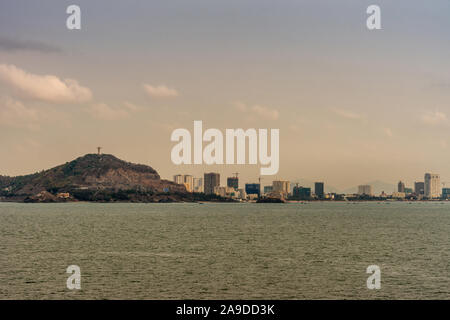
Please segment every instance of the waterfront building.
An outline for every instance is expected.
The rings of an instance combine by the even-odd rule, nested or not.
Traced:
[[[228,177],[227,180],[227,186],[236,189],[234,190],[238,190],[239,186],[239,180],[237,176],[235,177]]]
[[[245,184],[245,191],[247,195],[253,195],[255,194],[259,197],[261,195],[260,184],[258,183],[249,183]]]
[[[369,195],[369,196],[373,195],[372,190],[372,186],[370,185],[359,185],[358,188],[358,195]]]
[[[289,181],[277,180],[278,181],[273,181],[272,187],[273,185],[273,190],[271,191],[280,193],[285,197],[287,197],[289,195],[290,191],[290,183]]]
[[[405,199],[406,195],[405,192],[393,192],[392,197],[394,199]]]
[[[414,193],[417,195],[424,195],[424,182],[415,182],[414,185]]]
[[[399,180],[398,185],[397,191],[400,193],[405,193],[405,186],[404,182],[400,181]]]
[[[424,196],[429,199],[438,198],[439,198],[441,194],[440,185],[440,174],[426,173],[424,177]]]
[[[213,194],[215,193],[214,190],[215,187],[220,186],[220,174],[218,173],[205,173],[204,176],[204,193],[207,194]]]
[[[193,181],[193,191],[199,193],[203,192],[203,179],[201,178],[194,178]]]
[[[179,184],[183,184],[184,182],[184,180],[183,175],[179,174],[176,175],[175,174],[173,179],[175,183]]]
[[[194,186],[194,180],[193,176],[189,175],[184,175],[183,179],[184,183],[183,183],[185,186],[187,191],[189,192],[193,192]]]
[[[311,188],[308,188],[300,186],[295,186],[293,189],[293,198],[297,200],[310,200],[311,198]]]
[[[315,187],[314,192],[315,190],[315,195],[320,199],[324,198],[324,183],[322,182],[315,182]]]
[[[273,187],[271,186],[264,186],[264,194],[268,194],[272,192],[273,191]]]
[[[443,188],[442,191],[442,198],[448,200],[446,199],[450,199],[450,188]]]

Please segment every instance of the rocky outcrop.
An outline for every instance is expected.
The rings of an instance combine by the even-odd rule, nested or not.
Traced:
[[[80,194],[92,194],[96,192],[111,196],[125,197],[123,191],[127,191],[126,194],[136,194],[147,199],[151,195],[163,194],[167,195],[174,194],[186,194],[185,186],[170,181],[162,180],[157,172],[150,166],[139,164],[135,164],[121,160],[112,155],[106,154],[89,154],[54,168],[30,175],[15,177],[1,177],[2,197],[27,197],[32,200],[45,202],[60,201],[60,197],[55,197],[59,193]],[[169,201],[174,200],[170,197],[166,197]]]

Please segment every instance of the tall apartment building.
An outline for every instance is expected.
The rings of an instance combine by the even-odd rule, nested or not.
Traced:
[[[315,194],[316,196],[321,199],[324,198],[324,183],[322,182],[315,182],[315,190],[314,188]]]
[[[290,182],[288,181],[279,180],[277,181],[273,181],[273,192],[278,192],[284,195],[285,196],[289,195],[290,191]]]
[[[203,179],[201,178],[194,178],[193,181],[193,192],[197,192],[199,193],[204,192],[203,187]]]
[[[188,192],[193,192],[194,186],[194,180],[193,176],[189,175],[184,175],[184,184]]]
[[[424,182],[415,182],[414,185],[414,193],[417,195],[424,195]]]
[[[173,177],[174,182],[178,184],[182,184],[184,183],[184,179],[183,175],[177,174],[179,175],[174,175],[174,179]]]
[[[370,185],[359,185],[358,188],[358,194],[361,195],[372,195],[372,186]]]
[[[405,184],[401,181],[399,181],[398,184],[398,190],[396,190],[400,193],[404,193],[405,191]]]
[[[239,181],[238,177],[228,177],[227,180],[227,187],[234,188],[236,190],[238,190],[239,186]]]
[[[214,188],[218,186],[220,186],[220,174],[218,173],[205,173],[204,176],[204,193],[207,194],[214,194]]]
[[[441,194],[440,189],[440,184],[441,186],[440,179],[440,175],[438,174],[429,173],[425,173],[424,180],[424,196],[430,199],[440,197]]]

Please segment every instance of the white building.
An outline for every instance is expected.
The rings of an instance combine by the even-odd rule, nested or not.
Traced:
[[[435,198],[439,198],[441,194],[440,189],[440,174],[426,173],[424,177],[424,196],[430,199]]]
[[[358,188],[358,195],[367,195],[371,196],[373,194],[372,191],[372,186],[370,185],[359,185]]]
[[[179,184],[183,184],[184,182],[184,180],[183,175],[177,174],[179,175],[174,175],[174,179],[173,177],[175,183]]]
[[[193,191],[199,193],[204,192],[203,187],[203,179],[201,178],[194,178],[193,181]]]
[[[290,182],[288,181],[278,180],[280,181],[273,181],[272,188],[272,192],[277,192],[285,196],[289,195],[290,191]]]

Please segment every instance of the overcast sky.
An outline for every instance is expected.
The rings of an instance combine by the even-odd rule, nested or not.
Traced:
[[[278,175],[264,177],[263,184],[268,184],[276,178],[318,180],[342,189],[374,180],[396,183],[400,178],[410,186],[427,171],[440,173],[443,181],[450,181],[450,0],[423,1],[299,0],[285,1],[249,0],[105,1],[76,1],[82,12],[82,30],[72,32],[66,28],[66,8],[74,1],[47,1],[1,0],[0,6],[0,175],[25,174],[52,167],[96,150],[97,145],[124,160],[151,165],[166,179],[177,173],[189,173],[200,176],[206,171],[219,171],[224,178],[237,170],[244,181],[257,181],[260,166],[175,166],[170,161],[171,133],[175,128],[188,128],[192,133],[194,120],[202,120],[204,128],[280,128],[280,169]],[[370,31],[366,28],[366,9],[371,3],[381,6],[382,30]]]

